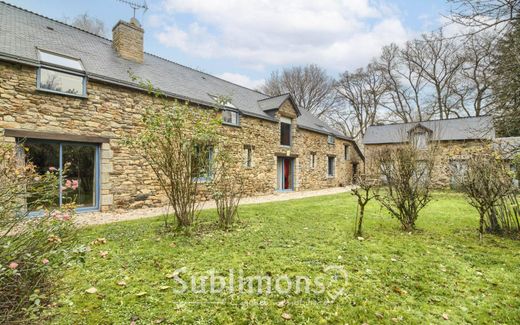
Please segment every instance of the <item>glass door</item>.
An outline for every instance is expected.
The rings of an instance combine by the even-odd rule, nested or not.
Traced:
[[[25,148],[25,160],[35,165],[38,173],[43,174],[50,171],[57,171],[59,175],[59,183],[57,187],[57,198],[56,206],[71,203],[75,204],[78,210],[91,210],[98,209],[99,205],[99,146],[95,144],[50,141],[33,139],[29,139],[22,142],[22,144]]]

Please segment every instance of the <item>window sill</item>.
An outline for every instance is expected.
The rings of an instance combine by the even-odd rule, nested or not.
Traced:
[[[292,145],[284,145],[280,144],[280,147],[284,149],[291,149]]]
[[[330,179],[334,179],[335,177],[335,175],[327,175],[327,177],[325,178]]]
[[[67,93],[56,91],[51,90],[38,87],[35,89],[39,92],[42,92],[47,93],[60,95],[64,96],[77,98],[82,99],[87,99],[89,98],[85,95],[78,95]]]

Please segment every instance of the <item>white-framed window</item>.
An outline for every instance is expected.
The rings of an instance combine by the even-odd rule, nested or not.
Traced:
[[[350,145],[346,144],[344,146],[344,160],[346,161],[350,160]]]
[[[194,176],[197,180],[201,182],[205,182],[211,179],[213,175],[213,166],[214,150],[213,146],[209,145],[195,145],[193,154],[192,165],[192,169]]]
[[[38,54],[41,65],[37,74],[37,88],[40,90],[57,93],[75,96],[84,97],[86,96],[86,75],[81,60],[42,50],[38,50]]]
[[[280,119],[280,144],[284,146],[291,146],[292,137],[291,132],[291,130],[292,120],[288,118],[282,117]]]
[[[427,149],[428,135],[426,132],[418,132],[413,134],[413,141],[416,148],[420,150],[424,150]]]
[[[334,144],[335,142],[335,137],[332,135],[328,135],[328,136],[327,140],[328,144]]]
[[[223,124],[233,125],[237,126],[240,122],[239,115],[238,111],[224,109],[222,112],[222,120]]]
[[[334,177],[335,175],[335,157],[333,156],[328,156],[327,159],[327,175],[330,177]]]
[[[310,167],[311,169],[315,169],[316,165],[316,154],[315,152],[311,152],[310,157]]]

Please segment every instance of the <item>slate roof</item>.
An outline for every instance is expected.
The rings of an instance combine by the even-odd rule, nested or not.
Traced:
[[[230,97],[232,103],[242,114],[270,120],[275,119],[264,111],[265,107],[281,105],[281,98],[275,97],[271,99],[266,95],[182,65],[178,64],[148,53],[144,54],[144,63],[140,64],[120,58],[112,47],[112,41],[89,33],[71,26],[0,1],[0,59],[35,65],[39,65],[37,50],[39,48],[81,59],[89,79],[120,84],[126,86],[137,87],[128,74],[129,69],[138,77],[149,80],[167,95],[204,105],[215,105],[211,95]],[[297,121],[299,127],[326,134],[333,134],[337,137],[352,140],[340,132],[326,125],[307,111],[302,109]]]
[[[419,126],[431,130],[433,140],[438,141],[472,140],[481,139],[495,139],[495,130],[493,126],[493,121],[491,116],[482,116],[480,117],[472,117],[441,120],[436,120],[420,122],[392,124],[386,125],[376,125],[368,127],[363,140],[364,145],[376,144],[399,143],[407,141],[408,131]]]

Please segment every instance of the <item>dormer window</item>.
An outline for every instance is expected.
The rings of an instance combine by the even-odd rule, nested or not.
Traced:
[[[238,126],[239,124],[239,114],[237,111],[224,109],[222,112],[222,123],[225,124]]]
[[[420,150],[425,150],[427,149],[428,135],[426,132],[415,132],[417,133],[413,133],[412,138],[413,136],[413,142],[415,147]]]
[[[239,112],[235,105],[234,106],[229,98],[225,96],[221,96],[209,95],[216,103],[222,110],[222,124],[229,125],[238,126],[240,121],[239,118]]]
[[[82,97],[86,97],[86,78],[83,66],[80,60],[57,54],[41,50],[37,50],[41,64],[41,66],[38,71],[37,80],[37,88],[40,90],[57,93]]]

